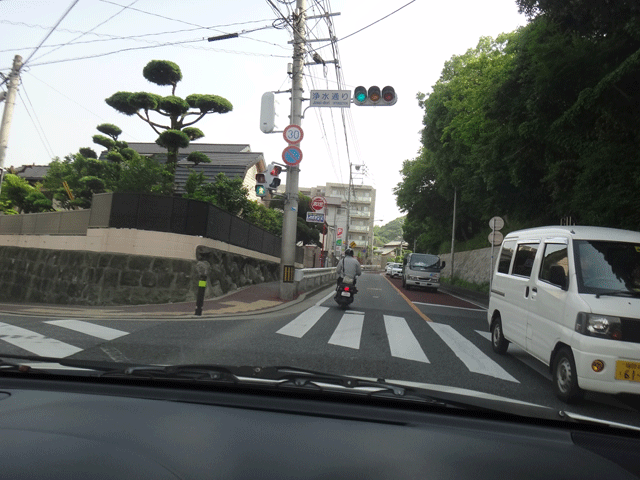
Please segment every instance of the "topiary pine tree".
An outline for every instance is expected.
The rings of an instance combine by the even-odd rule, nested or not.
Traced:
[[[143,68],[143,76],[149,81],[158,85],[172,87],[171,95],[164,97],[156,94],[145,92],[118,92],[105,100],[108,105],[120,112],[129,116],[136,115],[149,124],[158,135],[157,144],[167,149],[167,167],[172,176],[175,172],[179,149],[187,147],[190,141],[205,136],[198,128],[189,127],[202,119],[205,115],[213,113],[227,113],[233,109],[232,104],[226,99],[217,95],[205,94],[192,94],[183,99],[175,95],[177,83],[182,79],[182,74],[178,65],[172,62],[163,60],[152,60]],[[149,111],[156,112],[168,120],[168,125],[159,123],[151,119]]]

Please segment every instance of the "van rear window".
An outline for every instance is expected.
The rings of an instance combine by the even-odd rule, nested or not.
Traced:
[[[509,269],[513,255],[514,249],[515,241],[508,241],[504,242],[500,255],[498,266],[498,273],[502,273],[509,274]]]
[[[518,245],[515,257],[513,270],[513,274],[519,276],[530,277],[535,258],[539,246],[538,242],[534,244],[522,244]]]

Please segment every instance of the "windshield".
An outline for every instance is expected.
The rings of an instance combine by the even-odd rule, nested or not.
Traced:
[[[409,264],[411,269],[418,270],[424,270],[438,268],[439,260],[438,256],[430,255],[423,255],[415,254],[411,256]]]
[[[578,288],[581,293],[626,292],[640,296],[640,244],[636,244],[620,242],[590,241],[576,241],[576,261],[578,277]]]
[[[640,13],[633,2],[562,1],[514,0],[389,1],[251,0],[236,1],[100,0],[27,2],[0,0],[0,108],[4,116],[0,130],[0,359],[54,372],[53,359],[65,359],[64,374],[158,375],[162,380],[187,374],[201,379],[239,382],[279,367],[329,374],[420,385],[432,394],[461,395],[498,406],[533,404],[640,427],[640,351],[639,242],[572,242],[511,236],[501,251],[502,240],[514,231],[543,226],[571,227],[590,226],[640,232],[640,61]],[[559,340],[607,341],[602,375],[581,385],[606,385],[605,391],[582,388],[567,371],[583,354],[579,371],[592,373],[591,359],[575,345],[564,351]],[[576,312],[575,292],[599,294],[619,311]],[[529,303],[490,310],[493,295]],[[515,278],[508,290],[495,285],[497,278]],[[543,317],[555,326],[545,330],[531,324]],[[563,386],[578,395],[562,397]]]

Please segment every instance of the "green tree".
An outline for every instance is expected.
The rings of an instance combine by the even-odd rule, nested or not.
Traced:
[[[242,212],[249,208],[248,189],[243,185],[243,181],[241,177],[228,177],[222,172],[217,175],[213,182],[207,182],[203,172],[200,173],[192,172],[189,176],[185,185],[185,198],[204,201],[211,203],[221,208],[234,215],[241,216]]]
[[[121,113],[131,116],[135,114],[149,125],[158,136],[156,143],[167,149],[167,161],[168,171],[173,175],[175,171],[179,149],[187,147],[191,141],[205,136],[199,129],[190,126],[202,119],[205,115],[215,113],[223,114],[233,110],[232,104],[226,99],[217,95],[203,94],[191,94],[184,99],[175,95],[177,85],[182,79],[182,73],[178,65],[170,61],[158,60],[152,60],[143,68],[143,75],[148,81],[161,86],[172,86],[171,95],[163,97],[154,93],[142,92],[117,92],[105,100],[107,104]],[[159,121],[153,120],[149,112],[155,112],[162,117]]]
[[[0,210],[5,214],[28,213],[46,212],[52,210],[52,202],[39,190],[39,185],[35,187],[31,185],[24,179],[14,174],[7,173],[4,178],[0,195]]]

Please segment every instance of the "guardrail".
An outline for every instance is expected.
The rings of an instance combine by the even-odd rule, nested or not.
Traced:
[[[294,277],[294,281],[296,285],[296,291],[298,294],[336,281],[337,277],[335,266],[330,268],[314,268],[296,269]]]

